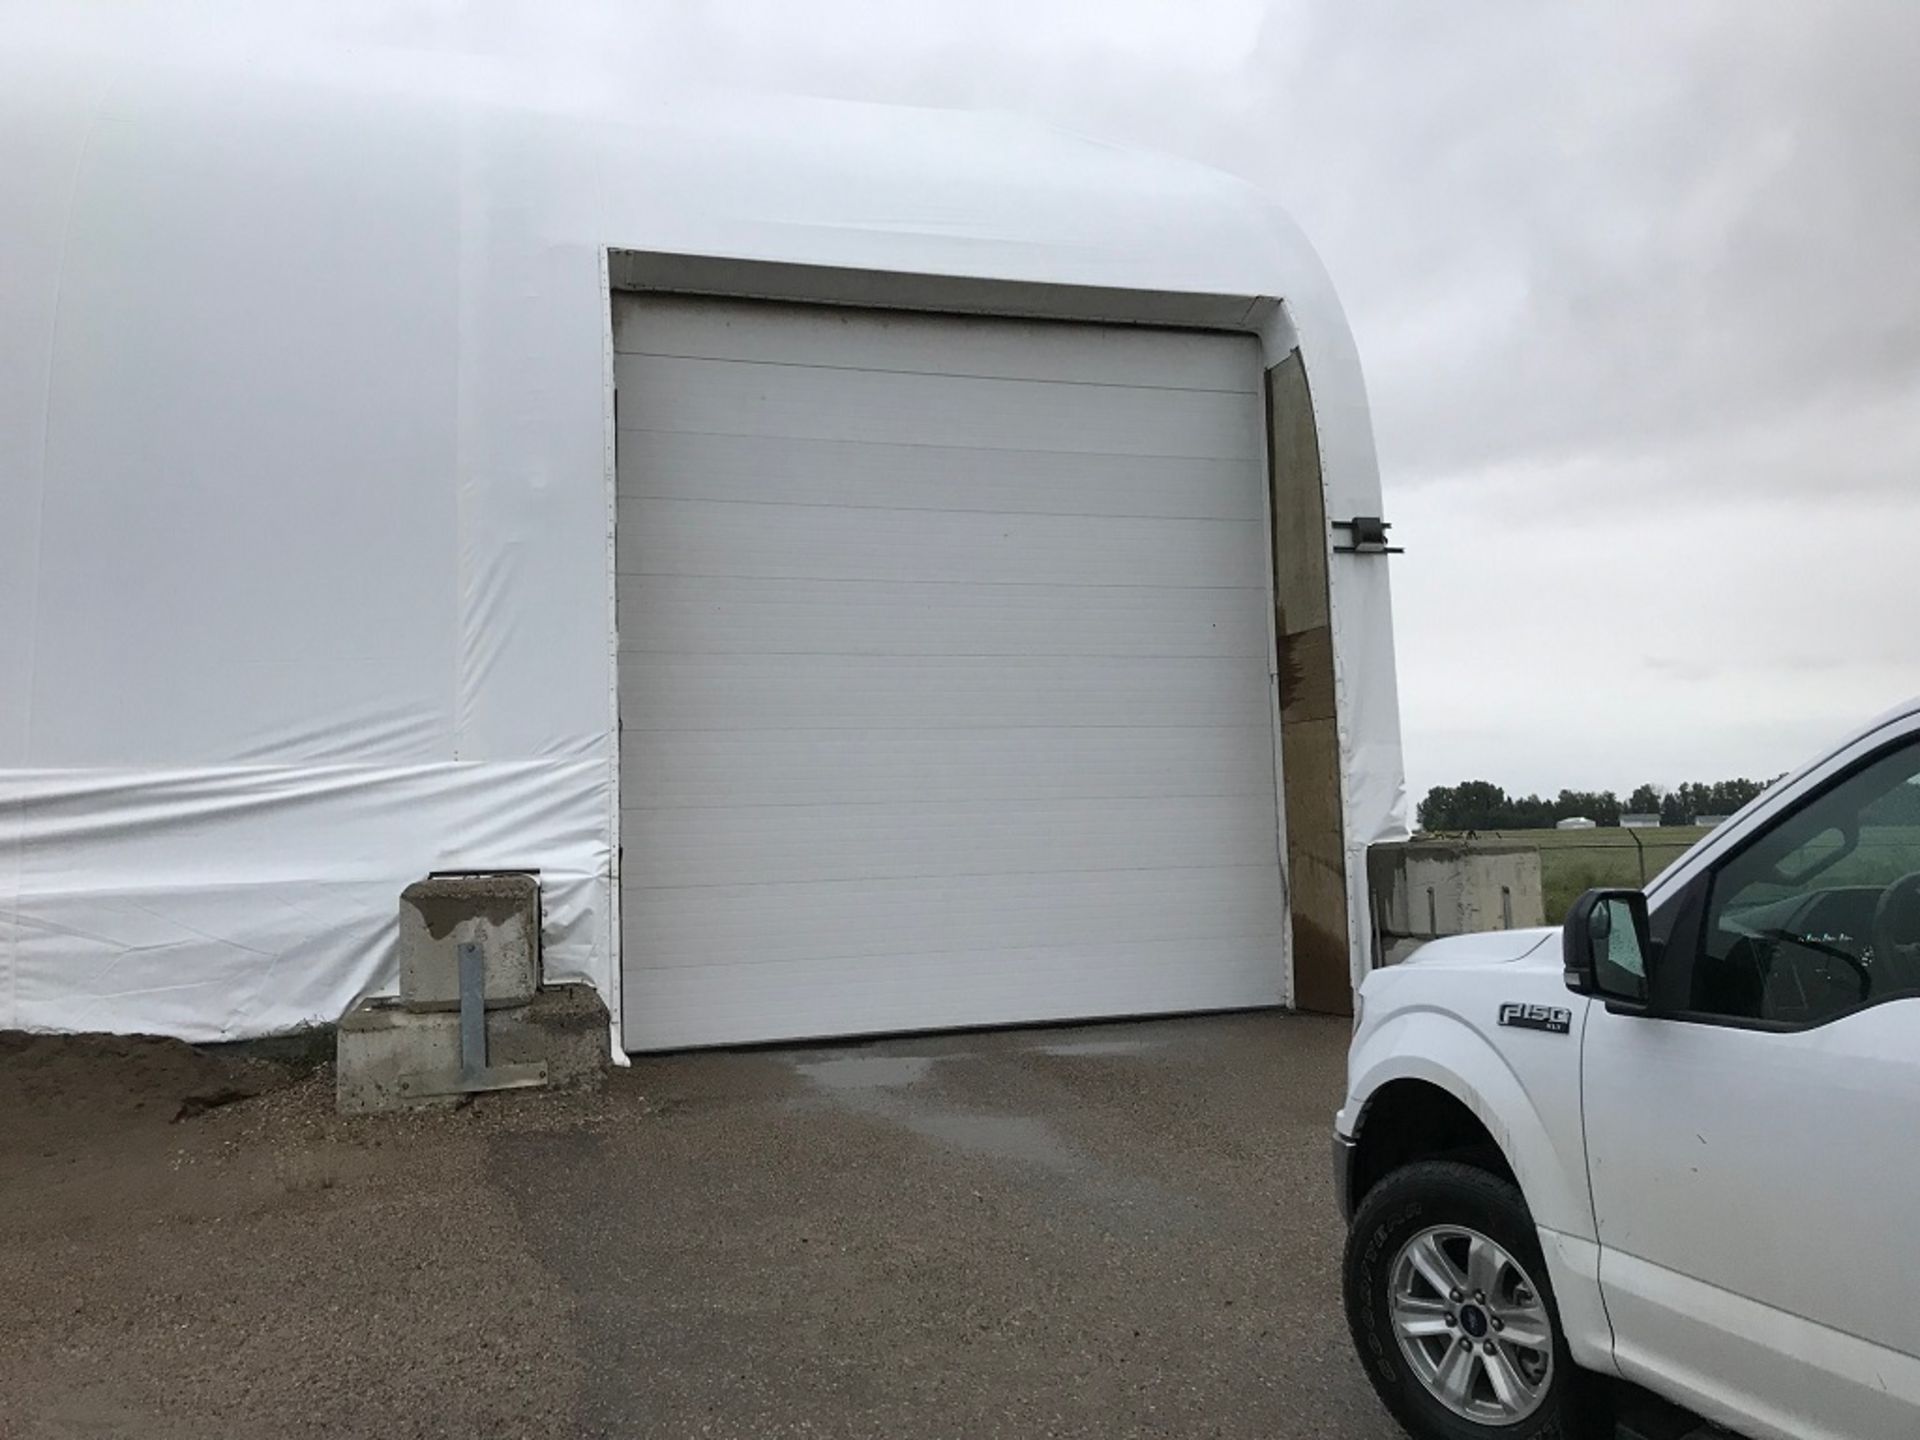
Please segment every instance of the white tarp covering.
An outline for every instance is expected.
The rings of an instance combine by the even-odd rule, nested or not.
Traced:
[[[1299,336],[1319,416],[1330,516],[1381,510],[1360,370],[1343,320],[1313,254],[1277,210],[1236,180],[1002,119],[807,101],[673,102],[671,113],[585,116],[532,108],[461,68],[329,67],[303,56],[300,76],[15,48],[0,63],[0,898],[0,1027],[163,1032],[199,1040],[248,1036],[336,1018],[356,995],[390,982],[397,893],[429,869],[531,867],[542,873],[548,974],[591,978],[616,1005],[611,909],[616,790],[610,557],[607,248],[1055,284],[1282,298],[1287,310],[1268,350]],[[1403,792],[1385,561],[1335,559],[1333,589],[1355,947],[1365,945],[1363,847],[1402,834]]]

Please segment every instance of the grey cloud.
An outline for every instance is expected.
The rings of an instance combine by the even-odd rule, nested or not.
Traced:
[[[1393,269],[1357,316],[1373,364],[1384,455],[1422,477],[1496,461],[1642,453],[1802,412],[1826,414],[1843,434],[1847,405],[1913,396],[1920,371],[1920,271],[1909,259],[1920,216],[1920,169],[1910,159],[1920,120],[1920,15],[1905,5],[1607,8],[1604,28],[1553,6],[1502,12],[1505,34],[1490,44],[1485,29],[1440,37],[1431,24],[1381,62],[1376,85],[1390,86],[1424,54],[1447,78],[1415,83],[1415,97],[1388,104],[1401,133],[1358,143],[1374,202],[1405,234],[1379,244],[1372,263]],[[1347,48],[1381,44],[1379,29],[1359,26],[1337,40]],[[1354,114],[1355,135],[1379,135],[1378,123]],[[1451,322],[1438,336],[1423,322],[1436,309]],[[1409,142],[1423,130],[1445,136],[1434,148]]]

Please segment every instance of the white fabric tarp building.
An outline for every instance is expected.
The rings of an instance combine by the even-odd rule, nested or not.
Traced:
[[[1327,599],[1345,951],[1366,965],[1365,846],[1405,833],[1385,558],[1335,553],[1335,520],[1382,511],[1359,365],[1321,266],[1278,209],[1237,180],[997,117],[747,97],[592,115],[541,107],[455,60],[392,75],[302,61],[302,74],[16,49],[0,66],[0,1026],[238,1038],[336,1019],[357,995],[391,985],[397,893],[430,870],[537,869],[544,893],[546,973],[598,985],[634,1048],[1273,1003],[1297,998],[1280,722],[1290,680],[1276,614],[1274,366],[1304,363],[1319,470],[1313,534]]]

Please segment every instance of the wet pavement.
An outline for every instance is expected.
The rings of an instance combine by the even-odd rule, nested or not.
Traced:
[[[1349,1354],[1337,1293],[1338,1226],[1327,1171],[1327,1130],[1341,1090],[1347,1026],[1319,1019],[1249,1015],[1082,1028],[907,1039],[822,1048],[640,1059],[631,1075],[655,1110],[647,1125],[588,1134],[504,1135],[494,1143],[492,1173],[513,1197],[538,1259],[571,1295],[589,1370],[577,1418],[583,1433],[668,1435],[1389,1437],[1395,1434]]]
[[[591,1095],[517,1092],[449,1111],[388,1117],[338,1117],[328,1070],[277,1075],[168,1042],[37,1039],[0,1051],[0,1440],[274,1434],[277,1440],[374,1436],[868,1437],[1205,1436],[1387,1440],[1396,1434],[1350,1355],[1336,1290],[1340,1233],[1326,1167],[1349,1030],[1339,1021],[1260,1014],[642,1059]]]

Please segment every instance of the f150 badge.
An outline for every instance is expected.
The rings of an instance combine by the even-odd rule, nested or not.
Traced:
[[[1499,1007],[1499,1025],[1537,1030],[1555,1034],[1566,1034],[1570,1032],[1572,1015],[1568,1008],[1524,1003],[1508,1002]]]

